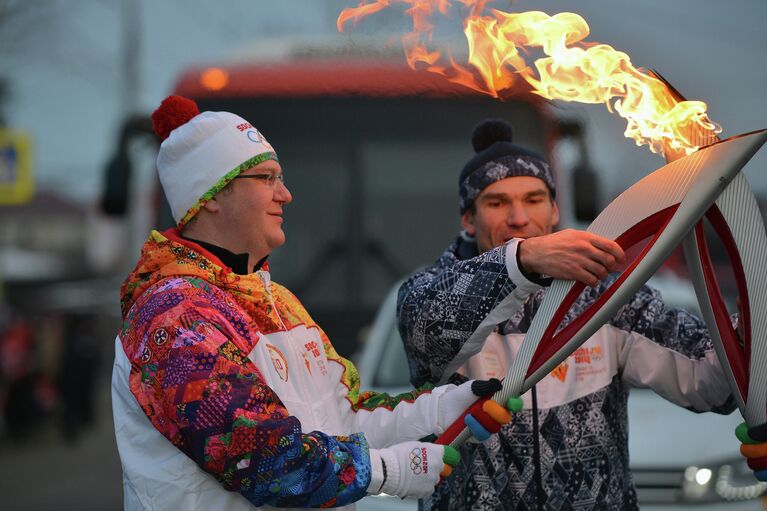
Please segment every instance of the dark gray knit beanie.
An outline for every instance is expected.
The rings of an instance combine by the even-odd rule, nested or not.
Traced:
[[[486,119],[475,127],[472,136],[472,144],[476,154],[462,169],[459,179],[459,202],[461,214],[466,212],[483,189],[495,182],[509,177],[528,176],[540,178],[548,187],[553,197],[555,197],[555,190],[553,178],[549,165],[540,154],[512,143],[513,130],[511,124],[502,119]]]

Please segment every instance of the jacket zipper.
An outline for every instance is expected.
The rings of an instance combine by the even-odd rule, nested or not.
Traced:
[[[533,445],[534,477],[536,485],[536,498],[537,506],[540,511],[544,511],[544,506],[546,499],[546,495],[543,490],[541,464],[540,457],[540,442],[538,418],[537,396],[536,387],[532,386],[532,413],[533,433],[534,441]]]
[[[270,274],[264,271],[259,271],[258,273],[264,284],[274,315],[279,319],[282,331],[288,340],[290,351],[296,360],[299,358],[294,355],[297,353],[293,346],[292,337],[284,323],[274,303],[270,287]],[[311,396],[310,389],[305,377],[301,370],[296,370],[294,374],[294,380],[301,379],[301,394],[305,396]],[[321,424],[317,417],[311,404],[312,400],[308,400],[306,406],[312,419],[313,424],[317,425]],[[298,348],[303,350],[303,344]]]
[[[269,298],[270,304],[275,315],[279,320],[283,331],[287,333],[287,329],[274,303],[270,287],[270,277],[268,273],[264,271],[259,271],[258,274],[264,284],[265,290]]]

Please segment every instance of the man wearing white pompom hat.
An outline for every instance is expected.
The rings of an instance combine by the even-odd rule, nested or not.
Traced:
[[[354,508],[353,502],[369,494],[386,493],[403,497],[427,496],[457,461],[457,451],[416,439],[440,433],[480,396],[496,391],[501,384],[496,380],[449,385],[392,396],[361,391],[355,366],[340,356],[297,299],[287,289],[271,281],[266,260],[272,250],[285,243],[282,213],[292,200],[277,155],[262,133],[247,121],[229,112],[199,112],[194,101],[172,95],[152,114],[153,126],[162,142],[157,162],[158,173],[178,227],[161,233],[153,230],[143,247],[138,264],[121,287],[123,326],[116,340],[112,392],[116,438],[123,469],[125,509],[244,510],[254,506],[290,508],[321,507]],[[498,407],[477,412],[476,420],[498,427],[511,419],[508,410]]]
[[[636,509],[638,505],[628,460],[627,396],[630,386],[649,387],[680,406],[699,411],[731,412],[736,407],[703,321],[682,310],[667,310],[658,292],[644,285],[612,319],[523,397],[524,410],[487,442],[463,446],[460,463],[433,495],[419,503],[422,510],[451,510]],[[586,309],[618,276],[608,274],[626,258],[618,244],[587,232],[571,230],[552,232],[559,219],[551,170],[545,160],[534,152],[512,143],[512,126],[503,120],[485,120],[475,128],[472,141],[476,154],[463,168],[458,182],[463,233],[432,266],[411,276],[400,288],[397,307],[400,332],[403,338],[414,385],[504,376],[544,295],[547,276],[580,282],[588,286],[564,319],[568,323]]]

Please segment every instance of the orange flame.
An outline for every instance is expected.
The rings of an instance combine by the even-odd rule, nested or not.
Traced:
[[[591,31],[587,23],[580,15],[565,12],[550,16],[540,11],[512,13],[491,9],[489,15],[481,15],[488,0],[457,0],[470,10],[462,25],[469,49],[467,66],[456,63],[450,53],[430,49],[424,41],[431,42],[434,28],[431,18],[436,11],[447,17],[451,7],[450,0],[363,0],[358,7],[344,9],[338,19],[339,32],[349,20],[358,21],[395,3],[410,5],[406,12],[413,20],[413,30],[402,38],[408,66],[442,74],[449,80],[494,97],[503,98],[508,96],[517,80],[525,80],[537,94],[547,99],[602,104],[628,121],[625,136],[634,139],[638,145],[648,145],[653,152],[688,154],[698,149],[701,140],[710,139],[722,129],[708,118],[706,104],[700,101],[678,101],[663,82],[632,65],[629,56],[608,45],[584,41]],[[536,52],[544,55],[534,60],[529,55]]]
[[[343,25],[348,21],[352,20],[356,23],[358,20],[380,11],[388,7],[390,3],[390,0],[378,0],[371,4],[365,4],[364,0],[362,0],[359,6],[355,8],[347,8],[342,10],[337,20],[337,28],[339,32],[343,32]]]

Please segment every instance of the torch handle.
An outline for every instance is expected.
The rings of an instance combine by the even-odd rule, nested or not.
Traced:
[[[461,446],[465,440],[464,438],[459,442],[455,442],[461,435],[463,431],[468,429],[464,421],[466,416],[471,413],[480,411],[483,404],[491,398],[488,395],[480,398],[473,404],[465,410],[463,414],[459,417],[447,428],[443,434],[438,437],[435,443],[441,445],[449,445],[452,447],[457,448]],[[471,435],[466,435],[466,439]]]
[[[468,414],[479,416],[485,402],[491,399],[497,403],[505,409],[510,398],[518,394],[511,387],[511,379],[507,377],[503,381],[503,387],[491,397],[489,396],[481,397],[473,404],[445,430],[443,434],[438,437],[435,443],[442,445],[448,445],[458,450],[472,435],[470,430],[465,423],[465,419]]]

